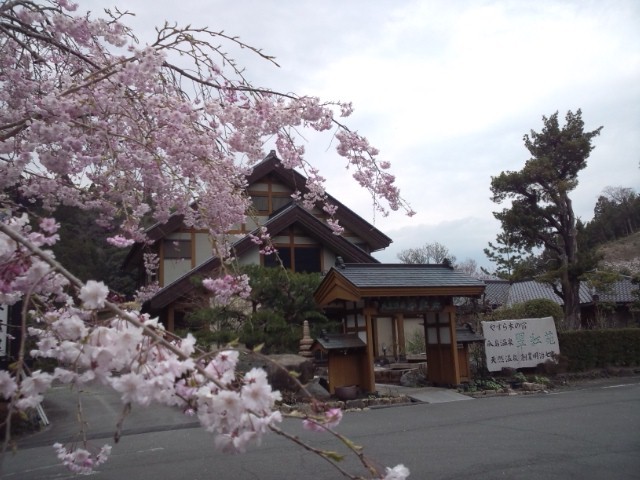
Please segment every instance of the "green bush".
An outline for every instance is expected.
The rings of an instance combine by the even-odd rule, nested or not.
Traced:
[[[582,330],[559,332],[558,336],[561,354],[567,359],[569,371],[581,371],[599,368],[614,367],[626,367],[640,365],[640,328],[628,328],[625,329]]]
[[[557,330],[562,332],[564,320],[564,313],[560,305],[551,300],[545,299],[535,299],[522,303],[516,304],[510,307],[502,307],[492,312],[485,320],[498,320],[553,317]]]
[[[406,347],[406,354],[424,354],[426,347],[425,339],[424,330],[414,330],[411,334],[407,336],[405,343]]]
[[[220,305],[196,310],[187,315],[184,320],[184,327],[195,335],[199,344],[207,348],[212,345],[219,347],[232,340],[237,340],[251,349],[262,345],[262,353],[268,354],[281,353],[296,353],[299,349],[299,343],[302,337],[302,325],[305,320],[309,320],[312,338],[316,338],[323,329],[328,331],[341,325],[326,318],[314,301],[313,294],[322,279],[318,273],[294,273],[282,268],[267,268],[254,265],[242,267],[241,271],[250,277],[251,294],[247,300],[236,299],[228,305]]]

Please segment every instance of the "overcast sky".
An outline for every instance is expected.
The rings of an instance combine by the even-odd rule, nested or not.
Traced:
[[[500,230],[491,212],[503,208],[490,201],[490,179],[504,170],[520,170],[529,157],[521,139],[526,132],[542,129],[542,116],[581,108],[587,131],[604,125],[585,170],[580,173],[578,187],[572,195],[577,216],[590,221],[596,200],[606,186],[625,186],[640,190],[640,1],[427,1],[325,0],[321,2],[296,0],[181,0],[127,1],[80,0],[81,8],[116,5],[138,14],[126,23],[134,26],[142,43],[152,39],[152,27],[167,20],[226,31],[278,58],[279,69],[245,52],[238,52],[254,84],[328,99],[353,101],[355,111],[348,124],[381,150],[381,159],[389,160],[404,197],[418,213],[412,219],[396,212],[385,218],[373,215],[370,199],[351,182],[328,136],[309,136],[308,161],[319,166],[327,180],[327,190],[393,239],[393,245],[375,256],[382,261],[395,263],[398,251],[438,241],[460,260],[470,258],[490,267],[482,251]]]

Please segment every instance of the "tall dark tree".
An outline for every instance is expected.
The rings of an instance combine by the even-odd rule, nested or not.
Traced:
[[[136,280],[134,272],[123,270],[122,266],[129,250],[109,245],[106,240],[112,233],[95,224],[94,214],[76,207],[61,206],[56,209],[55,215],[60,223],[60,241],[55,244],[52,249],[57,259],[68,267],[71,272],[83,281],[91,280],[89,279],[104,281],[112,290],[128,298],[132,297],[136,288]]]
[[[496,236],[496,243],[488,242],[488,247],[483,250],[487,258],[496,265],[495,270],[493,274],[498,277],[507,280],[515,280],[515,274],[518,264],[522,262],[525,252],[515,246],[512,236],[509,232],[503,231]],[[489,272],[483,269],[487,274]]]
[[[576,220],[569,194],[578,184],[578,173],[587,166],[587,159],[593,149],[592,139],[600,133],[602,127],[585,133],[581,111],[566,113],[564,126],[560,127],[557,112],[547,118],[543,116],[543,129],[539,133],[532,130],[524,136],[524,143],[531,155],[522,170],[503,172],[491,180],[492,200],[498,204],[511,199],[511,206],[493,214],[501,223],[503,231],[512,233],[514,246],[527,250],[538,247],[544,248],[550,258],[547,279],[564,302],[565,320],[568,326],[580,326],[579,279],[585,267],[580,260],[577,238]]]
[[[312,336],[318,336],[323,329],[331,330],[337,325],[331,324],[314,301],[313,293],[321,281],[320,273],[295,273],[279,267],[266,268],[258,265],[246,265],[241,268],[242,273],[246,273],[250,279],[251,293],[246,302],[238,301],[229,305],[209,307],[195,311],[186,317],[186,327],[193,332],[201,343],[208,344],[218,343],[218,347],[234,338],[251,348],[263,344],[263,353],[297,353],[302,333],[302,325],[305,320],[309,320]]]
[[[588,243],[593,247],[609,241],[613,241],[635,233],[640,225],[640,196],[631,188],[610,186],[605,188],[599,197],[594,209],[594,217],[586,226],[586,234]]]
[[[608,198],[618,207],[619,215],[619,223],[624,235],[627,236],[633,234],[638,229],[638,221],[640,217],[640,199],[636,193],[632,188],[607,186],[603,191],[604,195]]]

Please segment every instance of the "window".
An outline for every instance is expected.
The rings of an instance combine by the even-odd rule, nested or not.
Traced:
[[[259,195],[251,195],[252,204],[254,209],[258,212],[269,212],[269,200],[268,196],[264,195],[265,196]]]
[[[191,259],[192,255],[191,240],[163,240],[163,255],[164,259]]]
[[[275,267],[280,266],[280,261],[286,269],[291,269],[291,249],[288,247],[276,247],[277,256],[275,253],[264,256],[264,267]]]
[[[275,254],[264,256],[264,267],[270,267],[279,266],[281,261],[283,266],[296,272],[300,273],[304,272],[309,273],[321,271],[321,247],[315,246],[307,247],[294,247],[293,250],[289,247],[276,247],[279,261]]]
[[[292,198],[289,196],[275,196],[271,198],[272,202],[272,207],[271,212],[273,212],[287,205],[292,202]]]
[[[288,195],[276,196],[265,193],[263,194],[251,194],[252,205],[256,212],[269,214],[285,206],[292,202],[292,198]]]
[[[320,247],[299,247],[294,249],[295,272],[305,272],[309,273],[321,271],[321,251]]]

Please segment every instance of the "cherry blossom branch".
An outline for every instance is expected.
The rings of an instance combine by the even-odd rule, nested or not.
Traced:
[[[316,448],[302,441],[296,436],[288,433],[282,430],[277,427],[271,426],[270,430],[300,446],[304,449],[315,454],[316,454],[328,462],[344,476],[353,480],[362,480],[363,477],[353,475],[341,467],[337,462],[342,460],[341,456],[337,453]]]
[[[302,168],[309,176],[304,199],[315,207],[326,199],[322,177],[303,156],[304,130],[326,131],[335,126],[338,152],[355,168],[354,178],[373,195],[375,207],[384,210],[378,199],[384,199],[392,210],[407,208],[387,168],[367,140],[334,119],[336,109],[343,117],[351,114],[351,105],[253,87],[230,55],[209,41],[214,37],[249,50],[276,65],[274,58],[221,31],[165,26],[157,31],[157,43],[140,49],[132,31],[118,21],[129,12],[112,14],[105,20],[67,13],[78,8],[67,0],[15,1],[0,4],[0,141],[0,198],[4,205],[10,204],[9,191],[50,211],[62,204],[95,211],[100,224],[119,226],[119,243],[149,240],[142,229],[148,218],[163,224],[173,215],[181,215],[187,227],[208,229],[220,257],[226,261],[231,254],[226,236],[233,226],[244,223],[249,203],[245,191],[248,169],[237,164],[239,158],[249,166],[264,158],[264,142],[274,137],[285,168]],[[44,249],[57,241],[55,220],[45,219],[36,233],[25,215],[0,223],[1,298],[11,305],[23,299],[22,332],[37,337],[37,347],[30,354],[60,361],[53,375],[37,370],[18,382],[8,371],[0,371],[0,394],[18,411],[38,405],[54,378],[78,386],[97,378],[120,392],[125,408],[116,433],[118,439],[129,404],[147,405],[152,401],[196,409],[203,427],[216,434],[215,443],[224,450],[241,451],[282,418],[273,408],[280,394],[272,391],[263,371],[235,372],[239,351],[223,351],[191,358],[196,352],[193,335],[182,339],[167,334],[157,320],[105,300],[109,290],[99,281],[80,282]],[[55,445],[59,458],[75,472],[87,473],[87,464],[98,465],[108,457],[107,446],[97,453]],[[217,293],[240,295],[246,291],[244,278],[227,275],[209,282]],[[103,321],[97,318],[95,310],[104,308],[113,316]],[[187,67],[171,61],[178,53],[188,60]],[[23,345],[17,367],[25,368]],[[223,69],[213,60],[222,58]],[[330,216],[336,210],[324,206]]]
[[[77,288],[79,289],[83,287],[84,283],[48,254],[19,233],[2,222],[0,222],[0,231],[20,244],[24,246],[40,258],[61,274]],[[136,317],[116,304],[105,299],[104,306],[117,316],[125,320],[141,330],[149,337],[180,358],[184,359],[188,358],[183,351],[168,341],[161,335],[147,325],[142,322]],[[210,376],[200,365],[194,365],[196,371],[206,377],[220,388],[225,388],[214,378],[209,378]],[[23,329],[26,333],[26,324],[24,324]],[[23,321],[27,317],[23,314]],[[23,308],[29,303],[25,302]],[[23,334],[23,342],[25,341]]]
[[[11,438],[11,429],[13,409],[16,399],[11,397],[7,410],[7,415],[5,429],[5,434],[0,453],[0,479],[2,476],[5,455]],[[17,379],[18,388],[20,387],[24,374],[25,363],[24,361],[26,341],[26,336],[21,334],[18,349],[18,359],[14,367],[15,374]],[[25,295],[25,300],[23,303],[21,311],[21,331],[26,333],[27,317],[29,300],[33,294],[35,283],[29,287]],[[0,226],[5,226],[1,221]]]

